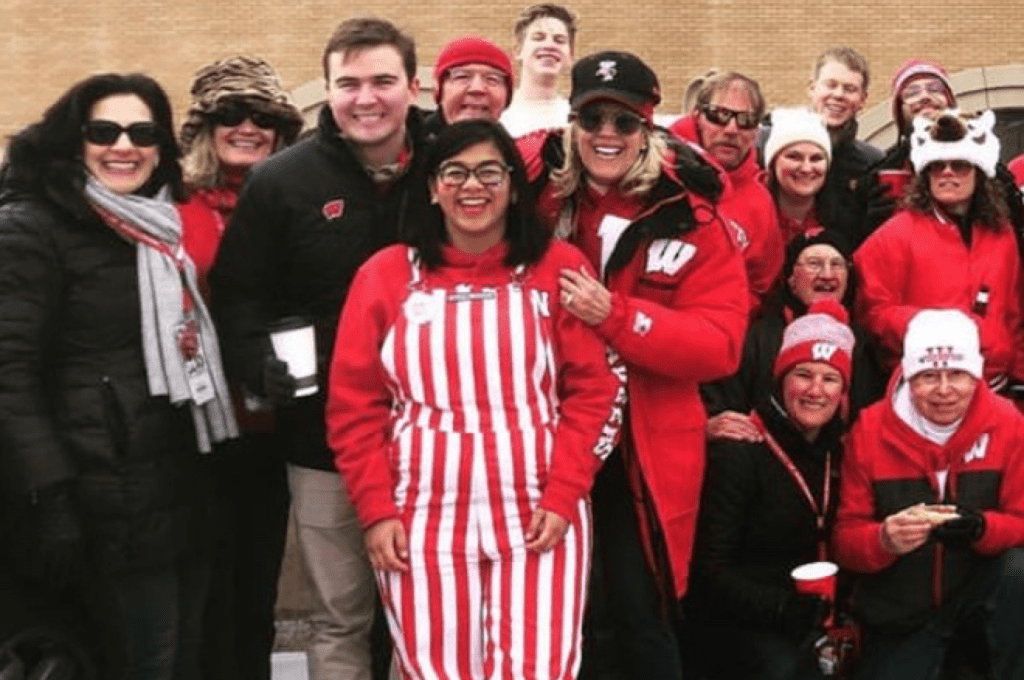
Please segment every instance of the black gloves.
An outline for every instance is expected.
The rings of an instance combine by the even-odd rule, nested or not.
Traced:
[[[933,538],[949,547],[958,548],[965,548],[978,539],[983,535],[985,528],[984,516],[980,513],[970,509],[958,507],[956,512],[960,516],[955,519],[949,520],[935,527],[931,532]]]
[[[862,233],[861,242],[865,239],[893,215],[897,207],[897,200],[889,194],[887,186],[879,180],[875,173],[861,181],[872,183],[868,189],[863,224],[861,225]]]
[[[795,593],[781,606],[780,614],[785,632],[789,633],[794,639],[800,640],[807,636],[811,631],[821,628],[830,611],[830,603],[822,597],[814,595]]]
[[[38,491],[28,505],[24,507],[17,526],[15,540],[16,560],[19,570],[25,577],[46,583],[52,587],[61,588],[71,583],[81,574],[84,563],[81,528],[68,486],[59,484]]]
[[[293,403],[295,398],[296,384],[295,378],[289,374],[287,363],[272,355],[268,355],[264,361],[263,376],[263,395],[275,405],[287,405]]]

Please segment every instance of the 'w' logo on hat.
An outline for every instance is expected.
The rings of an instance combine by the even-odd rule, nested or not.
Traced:
[[[813,344],[812,349],[812,359],[820,361],[830,361],[832,357],[837,350],[837,346],[831,343],[823,342]]]
[[[615,61],[611,60],[607,60],[599,62],[596,76],[607,82],[614,80],[614,79],[617,74],[617,65]]]

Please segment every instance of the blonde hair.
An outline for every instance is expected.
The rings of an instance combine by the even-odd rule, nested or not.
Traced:
[[[627,195],[643,195],[650,191],[660,176],[667,153],[667,145],[663,138],[647,127],[641,127],[643,138],[643,146],[639,156],[620,181],[618,187],[621,192]],[[577,121],[572,121],[563,135],[563,147],[565,160],[562,166],[551,173],[551,181],[556,190],[556,196],[562,198],[570,197],[583,187],[586,172],[576,144],[579,126]]]

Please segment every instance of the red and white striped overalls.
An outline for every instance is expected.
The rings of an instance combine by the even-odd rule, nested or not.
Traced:
[[[386,338],[380,355],[396,397],[391,466],[397,471],[395,500],[408,532],[410,572],[379,572],[381,590],[406,678],[573,678],[579,665],[579,634],[590,560],[591,527],[586,499],[579,500],[564,540],[543,555],[524,549],[524,535],[539,500],[550,464],[559,405],[549,306],[558,300],[522,281],[523,271],[499,267],[477,281],[461,283],[425,276],[413,262],[411,291]]]

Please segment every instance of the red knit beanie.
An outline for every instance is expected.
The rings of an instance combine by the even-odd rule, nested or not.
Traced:
[[[848,315],[844,307],[834,300],[826,299],[813,303],[806,314],[794,320],[785,329],[781,346],[775,362],[773,374],[779,380],[797,364],[805,362],[820,362],[828,364],[840,372],[844,381],[844,389],[848,389],[850,384],[853,348],[855,343],[854,336],[850,328]]]
[[[514,72],[509,55],[494,43],[484,38],[475,36],[463,36],[449,42],[437,57],[433,73],[435,84],[435,102],[440,103],[444,79],[447,71],[455,67],[470,64],[483,64],[502,71],[507,83],[507,95],[505,104],[506,108],[510,102],[514,88]]]
[[[939,79],[945,87],[949,108],[956,107],[956,98],[948,79],[948,74],[944,68],[936,62],[925,59],[913,59],[907,61],[897,69],[891,80],[892,116],[897,125],[898,132],[902,133],[907,122],[903,120],[901,90],[911,79],[920,76],[930,76]]]

